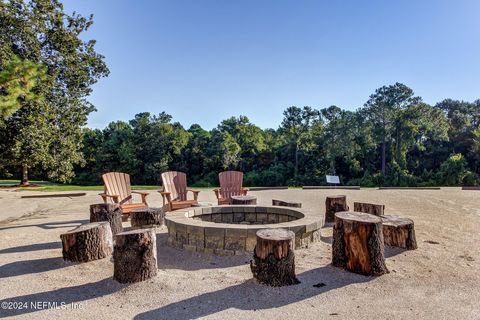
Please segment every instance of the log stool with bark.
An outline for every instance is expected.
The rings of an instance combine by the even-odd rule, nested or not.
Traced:
[[[347,211],[350,209],[347,205],[346,196],[344,195],[337,195],[335,196],[327,196],[326,199],[326,203],[325,201],[326,206],[325,223],[330,223],[334,222],[335,218],[335,213],[338,212]]]
[[[354,211],[356,212],[360,212],[372,214],[378,216],[384,215],[385,205],[376,204],[368,203],[354,202]]]
[[[160,208],[141,208],[132,210],[130,214],[131,222],[131,227],[147,227],[162,226],[164,223],[165,212]]]
[[[333,229],[332,258],[332,265],[346,269],[349,271],[366,275],[381,275],[389,272],[385,263],[384,254],[384,241],[383,236],[382,221],[380,217],[369,214],[356,212],[339,212],[335,214],[335,223]]]
[[[117,204],[111,203],[102,203],[98,204],[94,204],[90,205],[90,222],[97,222],[108,221],[110,225],[113,237],[118,233],[123,231],[122,220],[122,210]]]
[[[244,196],[232,196],[231,198],[231,202],[232,204],[241,205],[256,205],[257,203],[257,198],[256,196],[246,195]]]
[[[263,229],[256,233],[257,240],[253,259],[250,263],[252,274],[261,283],[272,286],[280,286],[291,285],[300,283],[295,274],[295,267],[293,247],[293,242],[295,238],[295,234],[291,231],[283,229]]]
[[[73,262],[86,262],[101,259],[109,256],[112,252],[113,240],[110,225],[108,222],[95,222],[82,225],[59,236],[61,237],[63,249],[62,254],[64,259]]]
[[[417,249],[417,246],[414,228],[414,224],[413,220],[406,218],[397,216],[389,215],[384,215],[380,217],[382,220],[383,228],[384,244],[389,246],[393,246],[411,250]]]
[[[116,239],[113,256],[114,264],[114,274],[113,278],[120,283],[130,283],[143,281],[157,275],[157,260],[156,235],[153,229],[138,229],[120,233],[116,235]]]
[[[294,201],[288,200],[279,200],[273,199],[272,201],[272,205],[275,206],[279,206],[290,207],[301,208],[303,203]]]

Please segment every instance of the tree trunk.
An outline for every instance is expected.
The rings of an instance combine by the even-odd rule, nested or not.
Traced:
[[[381,167],[382,165],[381,171],[382,169],[382,174],[385,175],[386,173],[386,141],[385,136],[383,136],[382,147],[382,162]]]
[[[360,212],[372,214],[378,216],[380,216],[384,214],[385,205],[383,205],[367,203],[354,202],[354,211],[356,212]]]
[[[112,233],[108,222],[95,222],[82,225],[59,236],[62,240],[63,250],[62,252],[64,260],[75,262],[86,262],[104,258],[111,254],[112,250]]]
[[[278,206],[291,207],[300,208],[302,207],[302,203],[300,202],[288,200],[280,200],[272,199],[272,206]]]
[[[383,227],[384,244],[389,246],[393,246],[411,250],[417,249],[417,246],[414,228],[414,222],[410,219],[397,216],[385,215],[381,216]]]
[[[22,177],[21,184],[22,186],[26,186],[29,185],[28,172],[28,168],[27,164],[23,163],[22,166]]]
[[[294,174],[295,180],[296,185],[298,182],[297,180],[298,176],[298,157],[299,159],[298,150],[298,142],[296,142],[295,147],[295,170]]]
[[[344,268],[352,272],[367,275],[381,275],[389,272],[385,263],[384,254],[384,242],[382,224],[381,218],[373,215],[363,213],[351,212],[340,212],[335,214],[335,224],[333,230],[332,257],[332,265],[339,267]]]
[[[138,229],[136,230],[124,232],[117,234],[116,239],[113,256],[114,264],[114,274],[113,278],[120,283],[130,283],[143,281],[157,275],[157,258],[156,235],[153,229]]]
[[[254,258],[250,263],[252,274],[261,283],[272,286],[280,286],[291,285],[300,283],[295,274],[295,267],[293,247],[293,242],[295,238],[295,234],[291,231],[283,229],[263,229],[256,232],[257,240],[254,252]]]
[[[135,209],[130,212],[131,224],[132,227],[153,227],[160,226],[164,225],[164,220],[165,214],[161,208],[142,208],[140,209]]]
[[[114,238],[117,233],[123,232],[122,219],[122,210],[117,204],[111,203],[101,203],[99,204],[94,204],[90,205],[90,222],[98,222],[105,221],[109,222],[112,232]]]
[[[350,209],[347,205],[346,196],[344,195],[339,195],[335,196],[330,196],[326,197],[325,206],[326,204],[325,223],[330,223],[334,222],[335,218],[335,214],[336,212],[347,211]]]

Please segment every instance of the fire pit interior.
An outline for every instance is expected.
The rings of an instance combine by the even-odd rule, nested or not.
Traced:
[[[220,255],[233,255],[253,252],[256,241],[256,232],[261,229],[272,228],[282,228],[293,231],[295,235],[295,248],[307,247],[309,243],[319,240],[319,231],[323,222],[320,214],[296,208],[291,208],[249,205],[234,205],[232,206],[219,206],[183,209],[167,213],[165,220],[169,234],[168,243],[175,247],[192,251],[210,253]]]

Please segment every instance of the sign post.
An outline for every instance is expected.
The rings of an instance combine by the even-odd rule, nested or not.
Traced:
[[[334,186],[335,187],[340,184],[340,181],[339,176],[327,175],[326,176],[326,182],[329,184],[333,184]]]

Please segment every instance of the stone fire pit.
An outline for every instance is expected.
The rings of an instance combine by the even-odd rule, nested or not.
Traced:
[[[256,243],[256,231],[263,229],[282,228],[293,231],[295,235],[295,248],[302,248],[307,247],[309,243],[318,241],[320,236],[319,230],[323,224],[322,218],[319,214],[296,208],[290,208],[250,205],[228,205],[220,206],[182,209],[167,213],[165,217],[165,223],[168,228],[169,237],[168,242],[171,246],[192,251],[210,253],[218,255],[228,255],[252,253]]]

